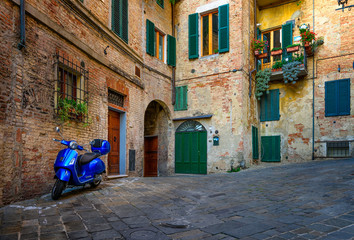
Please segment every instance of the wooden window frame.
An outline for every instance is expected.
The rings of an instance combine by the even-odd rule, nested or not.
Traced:
[[[155,57],[160,60],[160,61],[165,62],[165,40],[166,34],[163,33],[156,28],[155,29],[155,37],[156,35],[155,40],[156,38],[155,45]],[[161,35],[163,39],[162,44],[162,59],[159,58],[159,36]]]
[[[200,29],[201,49],[201,56],[209,56],[217,53],[213,53],[212,44],[213,43],[212,38],[213,37],[212,30],[212,25],[213,27],[212,20],[212,15],[219,12],[218,10],[214,10],[216,11],[209,12],[201,15],[200,18]],[[204,16],[208,16],[209,21],[209,25],[208,29],[209,33],[208,39],[209,37],[209,53],[208,55],[204,55],[203,52],[203,17],[206,17]],[[217,34],[218,39],[219,41],[219,34]],[[218,32],[219,30],[219,25],[218,27]]]
[[[274,48],[274,44],[272,40],[274,39],[274,32],[278,30],[280,30],[280,37],[281,45],[283,44],[282,41],[282,28],[280,27],[278,27],[276,28],[262,32],[261,33],[261,40],[265,40],[263,38],[264,34],[271,33],[270,37],[270,41],[269,39],[268,42],[270,45],[270,51],[268,52],[269,56],[271,54],[271,50]],[[266,68],[272,68],[273,65],[276,61],[274,61],[274,57],[276,56],[270,56],[270,62],[264,64],[262,59],[261,62],[261,68],[262,70]],[[277,61],[283,61],[282,60],[282,55],[280,55],[281,57],[281,59]],[[282,45],[281,47],[283,47]]]

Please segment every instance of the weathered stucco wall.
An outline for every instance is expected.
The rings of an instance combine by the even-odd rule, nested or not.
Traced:
[[[281,162],[294,162],[312,160],[313,127],[312,123],[313,79],[315,84],[314,94],[315,102],[315,157],[320,158],[327,156],[326,143],[330,141],[350,141],[350,154],[354,157],[354,128],[353,107],[349,116],[325,117],[325,82],[339,79],[350,78],[351,104],[353,106],[353,92],[354,92],[352,59],[354,54],[352,48],[354,41],[350,34],[354,27],[353,23],[354,17],[350,11],[334,11],[339,6],[334,2],[329,3],[321,1],[315,1],[315,8],[313,8],[313,1],[301,1],[302,3],[298,6],[294,3],[259,11],[257,21],[261,23],[261,29],[268,29],[280,25],[291,18],[298,10],[293,35],[300,36],[298,27],[302,24],[310,24],[311,31],[313,31],[313,10],[315,11],[315,29],[316,37],[324,36],[324,45],[320,46],[313,57],[308,57],[308,76],[294,84],[286,84],[282,81],[271,82],[270,89],[280,89],[280,121],[261,122],[261,136],[281,135]],[[342,67],[338,73],[338,65]],[[281,17],[277,17],[280,13]]]

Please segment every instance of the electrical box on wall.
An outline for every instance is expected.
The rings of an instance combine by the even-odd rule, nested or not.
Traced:
[[[213,146],[219,146],[219,136],[214,136],[213,139]]]

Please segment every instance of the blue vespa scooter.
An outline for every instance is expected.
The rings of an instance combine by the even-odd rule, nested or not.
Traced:
[[[64,140],[58,140],[53,138],[53,140],[59,142],[67,147],[59,152],[55,161],[54,165],[55,177],[56,181],[52,189],[51,196],[53,200],[58,200],[63,191],[68,185],[75,186],[82,186],[89,183],[92,187],[96,187],[100,184],[102,179],[101,174],[105,172],[105,163],[98,157],[108,154],[111,148],[108,141],[100,139],[96,139],[90,142],[92,152],[90,153],[76,142],[75,140],[65,141],[58,126],[56,130]],[[76,150],[87,151],[80,156]]]

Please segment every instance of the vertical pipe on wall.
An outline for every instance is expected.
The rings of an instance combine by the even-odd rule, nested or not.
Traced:
[[[18,45],[18,49],[20,49],[21,50],[24,46],[25,48],[25,0],[21,0],[20,3],[20,43]]]
[[[312,123],[313,127],[312,132],[312,160],[315,160],[315,140],[315,55],[313,58],[313,75],[312,79],[313,87],[313,110]],[[313,0],[313,32],[315,32],[315,0]]]
[[[175,105],[175,98],[176,100],[175,93],[176,95],[175,90],[175,77],[176,67],[172,67],[172,105]],[[171,3],[171,10],[172,26],[172,36],[175,37],[175,33],[174,20],[174,5],[175,4]],[[177,40],[176,42],[176,56],[177,54]],[[176,61],[177,63],[177,58]]]

